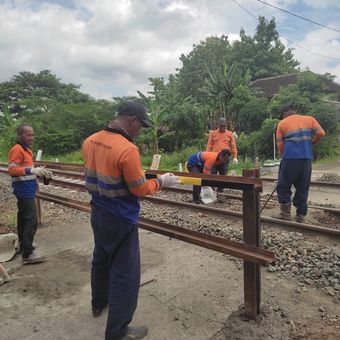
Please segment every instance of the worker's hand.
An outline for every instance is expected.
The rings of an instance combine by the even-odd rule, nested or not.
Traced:
[[[233,164],[237,165],[238,163],[238,159],[237,158],[233,158]]]
[[[31,170],[31,174],[33,174],[39,177],[41,177],[45,176],[46,169],[45,171],[44,167],[38,167],[36,168],[32,168]]]
[[[44,173],[43,177],[45,177],[47,179],[51,179],[53,174],[51,171],[44,169]]]
[[[165,173],[159,177],[162,183],[162,187],[165,186],[175,186],[173,185],[179,184],[179,178],[173,174],[171,173]]]

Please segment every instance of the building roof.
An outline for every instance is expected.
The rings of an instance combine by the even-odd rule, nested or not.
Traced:
[[[262,91],[267,98],[273,98],[274,94],[278,93],[281,87],[285,87],[296,82],[299,73],[295,73],[291,74],[277,76],[258,79],[250,83],[250,87],[258,88]],[[333,81],[329,81],[328,92],[340,92],[340,84]]]

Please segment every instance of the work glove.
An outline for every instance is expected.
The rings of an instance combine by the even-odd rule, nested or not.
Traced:
[[[38,167],[36,168],[32,168],[31,170],[31,174],[35,175],[39,177],[41,177],[45,176],[46,170],[45,171],[44,167]]]
[[[161,180],[162,186],[175,186],[173,185],[179,184],[179,178],[173,174],[171,173],[166,173],[162,175],[158,178]]]
[[[237,165],[238,163],[238,159],[237,158],[233,158],[233,164]]]
[[[45,177],[47,179],[51,179],[53,174],[51,171],[44,169],[44,173],[43,177]]]

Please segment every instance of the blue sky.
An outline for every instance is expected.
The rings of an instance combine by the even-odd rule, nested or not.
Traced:
[[[239,30],[242,26],[248,34],[253,34],[257,22],[232,0],[69,0],[0,0],[0,82],[9,80],[11,76],[23,71],[39,72],[44,69],[49,69],[65,82],[81,84],[81,90],[97,98],[109,98],[114,96],[135,95],[137,90],[148,91],[148,77],[166,77],[181,65],[179,58],[182,53],[189,53],[193,45],[211,35],[228,35],[230,42],[238,39]],[[278,29],[282,36],[282,41],[286,46],[295,48],[294,55],[301,63],[301,68],[309,67],[313,71],[320,73],[328,72],[336,75],[340,83],[340,60],[333,60],[316,55],[292,45],[286,38],[308,49],[330,57],[340,59],[340,33],[332,31],[294,17],[254,0],[236,0],[255,16],[264,15],[268,18],[275,17]],[[340,30],[340,0],[265,0],[269,3],[313,20]]]

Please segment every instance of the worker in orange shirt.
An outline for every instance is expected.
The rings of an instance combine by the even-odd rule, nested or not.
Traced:
[[[138,220],[140,209],[140,197],[154,194],[164,186],[171,186],[179,183],[178,177],[170,173],[165,173],[158,178],[147,180],[142,169],[142,165],[138,148],[133,143],[133,139],[139,135],[141,128],[151,126],[144,106],[135,102],[125,102],[119,105],[117,117],[104,129],[90,136],[84,141],[83,150],[85,165],[85,185],[92,197],[91,202],[91,221],[94,237],[94,247],[91,272],[92,310],[94,318],[100,316],[105,307],[109,305],[105,336],[105,340],[118,339],[141,339],[146,336],[148,330],[146,326],[136,327],[128,326],[133,317],[137,304],[140,281],[140,258],[138,228]]]
[[[216,169],[222,165],[227,163],[231,154],[230,149],[224,149],[219,152],[201,152],[195,153],[189,156],[187,163],[187,170],[192,173],[216,174]],[[201,186],[193,185],[193,201],[196,205],[201,203],[200,196],[201,190]]]
[[[219,128],[213,131],[209,135],[208,142],[206,147],[206,151],[219,152],[224,149],[229,149],[233,156],[233,163],[236,164],[238,163],[237,154],[237,148],[235,140],[234,134],[226,129],[227,125],[227,121],[226,118],[222,117],[219,122]],[[225,163],[220,163],[215,174],[226,175],[228,171],[229,160]]]
[[[38,255],[34,250],[33,242],[37,229],[38,224],[35,200],[36,193],[38,189],[37,181],[37,177],[52,178],[52,173],[42,167],[35,168],[33,162],[33,156],[32,147],[34,139],[34,132],[33,127],[27,124],[21,124],[16,128],[17,136],[17,143],[10,149],[8,157],[8,171],[11,177],[12,182],[13,192],[16,197],[18,210],[17,215],[17,230],[19,242],[18,247],[18,253],[22,253],[22,260],[23,264],[34,264],[46,261],[46,256]]]
[[[279,171],[277,188],[278,200],[280,204],[280,213],[273,217],[289,220],[291,219],[291,198],[292,194],[291,187],[295,186],[295,191],[293,203],[296,208],[296,221],[300,223],[304,223],[307,212],[307,208],[308,195],[311,178],[311,165],[313,157],[312,147],[318,143],[326,134],[314,117],[301,115],[297,113],[292,104],[288,103],[281,108],[281,120],[278,124],[276,134],[277,142],[277,146],[282,158]]]

